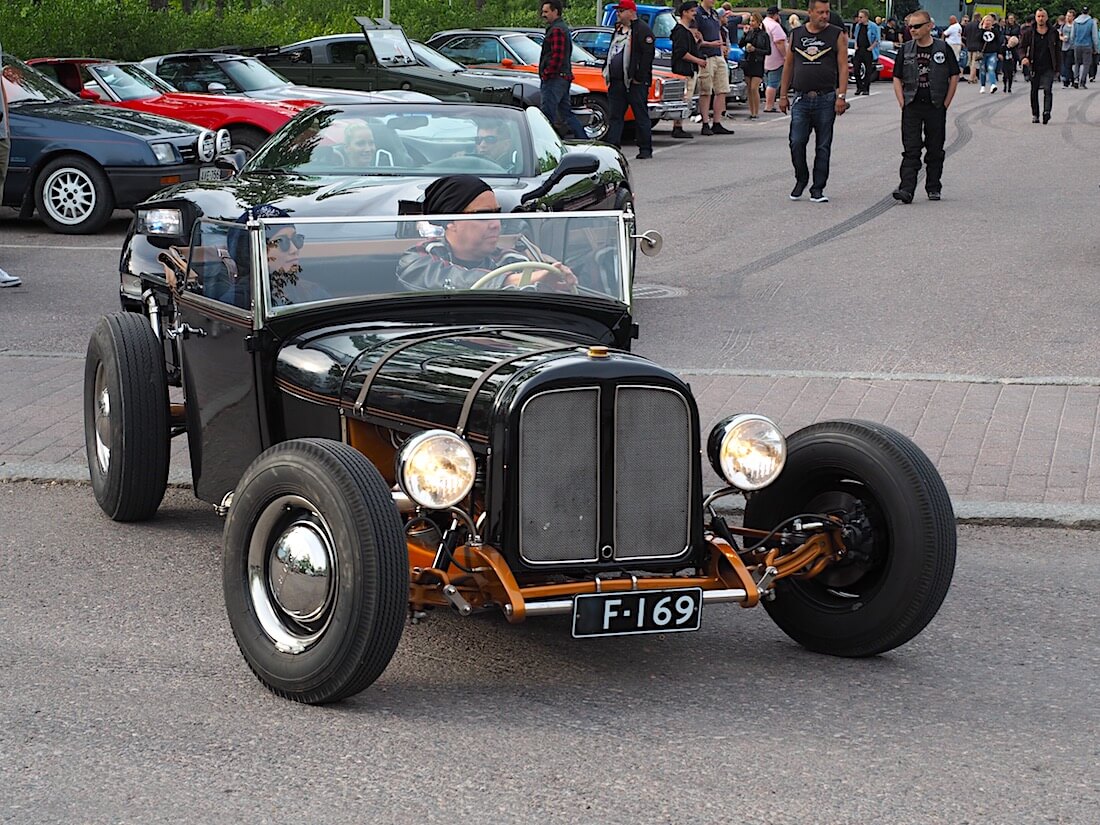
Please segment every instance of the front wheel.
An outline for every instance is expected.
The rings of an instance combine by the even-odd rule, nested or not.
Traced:
[[[92,234],[102,228],[109,219],[114,208],[114,194],[104,170],[92,160],[71,154],[48,162],[38,176],[35,185],[35,203],[40,216],[53,232],[63,234]]]
[[[335,702],[360,692],[382,675],[399,643],[408,603],[409,571],[403,528],[388,487],[377,469],[361,454],[343,443],[321,439],[301,439],[280,443],[261,454],[246,471],[237,488],[224,531],[223,588],[228,617],[241,652],[257,677],[277,696],[312,704]]]
[[[745,510],[745,526],[769,531],[790,517],[805,513],[836,514],[854,526],[859,540],[849,541],[847,556],[811,579],[785,578],[776,583],[774,600],[764,605],[776,624],[795,641],[816,652],[848,657],[870,656],[896,648],[916,636],[935,616],[946,595],[953,574],[956,552],[956,527],[951,502],[938,472],[924,453],[908,438],[885,426],[861,421],[841,421],[816,424],[794,433],[788,441],[788,457],[783,472],[774,484],[748,497]]]
[[[243,151],[246,159],[251,158],[254,153],[266,142],[268,135],[253,127],[243,126],[236,126],[229,129],[231,140],[231,151]]]
[[[592,116],[588,125],[584,127],[588,140],[600,141],[604,140],[609,130],[609,105],[607,99],[601,96],[592,96],[587,101],[587,106],[592,110]]]

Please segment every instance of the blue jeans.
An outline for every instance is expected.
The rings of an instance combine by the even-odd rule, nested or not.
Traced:
[[[996,72],[998,56],[995,52],[982,55],[982,60],[979,69],[979,81],[981,86],[992,85],[996,84],[997,76]]]
[[[576,139],[581,140],[587,139],[587,135],[577,117],[572,111],[570,97],[570,80],[560,77],[541,80],[541,95],[540,108],[551,124],[556,124],[558,120],[562,120]]]
[[[796,177],[796,182],[804,186],[811,177],[807,164],[806,154],[811,128],[814,132],[816,140],[811,194],[824,190],[829,176],[831,145],[836,114],[836,96],[834,91],[810,97],[796,93],[791,105],[791,118],[789,140],[792,162]]]

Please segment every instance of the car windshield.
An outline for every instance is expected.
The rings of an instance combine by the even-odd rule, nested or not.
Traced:
[[[292,126],[279,132],[251,160],[243,172],[275,169],[296,174],[318,176],[409,175],[443,176],[450,174],[471,173],[487,178],[524,175],[535,166],[528,122],[521,109],[443,104],[392,103],[325,107],[295,121]]]
[[[575,40],[572,42],[571,59],[572,63],[580,63],[599,64],[604,62]],[[539,45],[540,51],[544,36],[541,34],[532,34],[527,36],[531,41]]]
[[[157,78],[142,68],[132,64],[100,64],[88,66],[88,70],[95,82],[110,89],[122,101],[149,99],[175,91],[172,87]]]
[[[243,91],[255,91],[286,86],[289,81],[261,62],[253,58],[238,58],[234,59],[219,61],[218,65],[234,82]]]
[[[420,62],[429,67],[449,72],[465,72],[468,68],[452,60],[434,49],[416,41],[411,41],[410,44],[414,55]]]
[[[2,59],[3,92],[9,105],[17,105],[22,103],[71,102],[80,99],[32,67],[5,53]]]
[[[666,10],[658,13],[653,20],[652,30],[655,38],[670,38],[672,29],[676,26],[677,20],[671,12]]]
[[[503,39],[506,45],[511,51],[517,55],[521,63],[525,65],[538,65],[541,57],[541,46],[529,37],[523,34],[507,35]]]
[[[482,294],[487,301],[506,295],[523,295],[557,302],[577,297],[630,305],[630,248],[624,214],[617,212],[564,212],[515,215],[475,214],[444,217],[316,218],[264,220],[247,229],[243,224],[204,219],[197,224],[189,255],[188,291],[245,309],[253,306],[250,283],[260,285],[264,315],[279,315],[322,303],[438,293]],[[252,248],[267,250],[262,261],[252,261]],[[258,237],[254,247],[250,233]]]
[[[366,33],[377,60],[384,65],[405,65],[417,62],[412,48],[402,29],[368,29]]]

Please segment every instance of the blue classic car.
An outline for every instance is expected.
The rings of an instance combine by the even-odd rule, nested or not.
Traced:
[[[229,151],[230,135],[224,130],[215,132],[168,118],[85,102],[31,67],[8,55],[4,55],[2,80],[9,107],[11,148],[9,169],[2,195],[2,204],[18,209],[24,218],[36,212],[53,231],[64,234],[90,234],[102,228],[115,208],[127,208],[139,203],[166,186],[200,179],[219,180],[223,172],[214,162],[217,154]]]

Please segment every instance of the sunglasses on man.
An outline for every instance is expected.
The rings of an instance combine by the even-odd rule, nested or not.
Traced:
[[[496,135],[485,135],[483,136],[476,136],[474,140],[477,145],[483,144],[491,145],[497,143],[500,138]]]
[[[302,249],[305,241],[304,235],[300,233],[296,233],[291,236],[280,236],[268,239],[267,244],[268,248],[278,247],[280,251],[284,253],[289,252],[292,244],[297,249]]]
[[[922,28],[930,23],[930,21],[925,21],[918,24],[909,24],[908,28],[913,31],[918,30]]]

